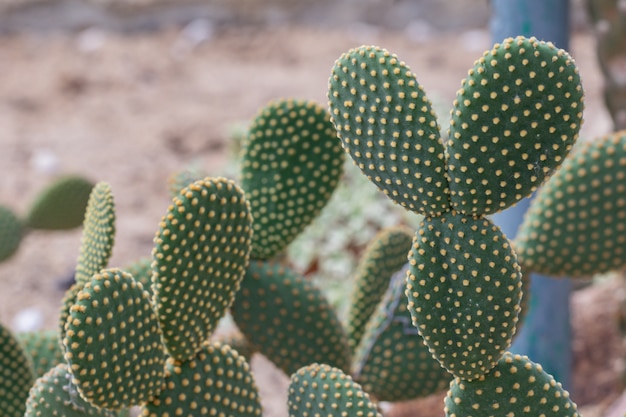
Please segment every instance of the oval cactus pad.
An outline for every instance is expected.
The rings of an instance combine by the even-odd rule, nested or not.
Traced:
[[[35,375],[31,361],[27,354],[23,349],[20,343],[10,330],[0,324],[0,408],[3,416],[12,417],[23,417],[25,410],[25,404],[28,397],[29,390],[35,379]]]
[[[540,365],[534,363],[524,356],[516,355],[507,352],[503,356],[489,373],[473,381],[465,381],[458,378],[452,382],[445,400],[445,412],[447,417],[485,417],[518,416],[566,417],[580,417],[575,403],[571,400],[568,392],[550,375],[545,372]]]
[[[192,358],[211,334],[231,304],[243,278],[249,257],[252,231],[252,220],[249,206],[241,189],[233,181],[222,178],[212,179],[208,178],[195,182],[187,187],[174,199],[161,223],[155,239],[152,285],[153,297],[168,353],[177,360],[183,361]]]
[[[521,272],[514,253],[508,240],[496,225],[486,218],[476,219],[453,212],[433,219],[425,219],[417,232],[409,258],[410,267],[407,282],[408,307],[415,325],[419,330],[434,357],[447,369],[456,376],[465,379],[474,379],[489,371],[510,345],[518,319],[521,297]]]
[[[17,250],[20,244],[23,234],[23,227],[19,218],[10,208],[0,205],[0,262],[1,262],[11,257]]]
[[[341,177],[345,155],[338,141],[327,110],[314,102],[297,100],[279,100],[269,104],[260,111],[251,126],[243,148],[241,175],[241,186],[250,202],[254,224],[254,232],[251,259],[270,259],[283,250],[306,226],[312,222],[329,200]]]
[[[511,206],[537,189],[541,184],[562,162],[576,140],[582,123],[583,105],[583,92],[578,71],[573,59],[564,51],[556,48],[550,43],[519,37],[508,39],[483,55],[470,70],[457,95],[452,112],[447,153],[452,206],[459,212],[476,215],[493,213]]]
[[[147,291],[127,273],[113,268],[94,275],[78,294],[67,321],[63,343],[65,347],[65,358],[69,365],[73,384],[77,386],[82,398],[97,407],[115,410],[143,403],[151,399],[160,390],[163,379],[165,354],[161,339],[162,335]]]
[[[362,46],[343,54],[335,63],[329,82],[328,96],[332,119],[343,146],[366,176],[392,200],[409,210],[427,215],[435,215],[449,210],[448,187],[445,164],[444,149],[438,124],[430,102],[411,70],[396,56],[383,49],[373,46]]]

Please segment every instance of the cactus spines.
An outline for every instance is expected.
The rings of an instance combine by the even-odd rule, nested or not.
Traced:
[[[165,380],[161,393],[142,407],[142,417],[180,416],[261,417],[262,410],[257,387],[245,358],[227,345],[214,342],[206,342],[192,359],[181,363],[170,357],[166,363]]]
[[[202,344],[207,340],[231,304],[243,278],[249,257],[252,232],[252,221],[249,205],[242,190],[233,181],[222,178],[213,179],[209,178],[191,183],[176,197],[163,218],[155,238],[152,283],[153,297],[168,353],[177,360],[183,361],[193,357]]]
[[[312,362],[326,363],[347,370],[350,365],[350,351],[344,330],[335,312],[320,290],[304,278],[288,268],[276,262],[266,261],[251,261],[240,290],[231,309],[236,324],[255,350],[264,355],[289,376],[301,367]]]
[[[329,82],[329,103],[333,123],[345,149],[368,178],[395,202],[409,210],[426,215],[437,215],[449,210],[449,192],[444,151],[439,125],[428,98],[408,66],[386,50],[373,46],[362,46],[343,54],[335,63]]]
[[[410,268],[407,280],[408,307],[413,319],[413,323],[419,330],[434,357],[453,374],[464,379],[474,379],[489,371],[510,345],[518,319],[521,297],[521,271],[510,243],[497,226],[484,217],[476,219],[452,211],[438,217],[424,219],[416,235],[409,257]]]
[[[449,391],[445,399],[445,411],[447,417],[487,417],[529,415],[551,417],[580,417],[576,404],[572,402],[567,391],[538,365],[534,363],[524,356],[516,355],[506,352],[489,374],[472,381],[467,381],[457,378],[451,382]]]
[[[621,131],[576,146],[559,171],[539,190],[526,215],[515,240],[515,248],[521,263],[530,270],[551,276],[589,277],[595,274],[620,269],[626,264],[626,178],[626,131]]]
[[[63,351],[62,351],[58,332],[55,330],[46,330],[42,331],[36,331],[16,334],[17,339],[21,342],[25,351],[30,358],[34,368],[35,376],[40,377],[58,364],[64,361]]]
[[[557,49],[550,43],[520,37],[508,39],[483,55],[475,64],[462,84],[454,104],[446,153],[448,158],[452,206],[459,212],[475,215],[494,213],[514,204],[534,191],[563,161],[577,138],[582,121],[583,93],[577,68],[573,60],[565,51]]]
[[[71,375],[69,372],[67,364],[61,363],[52,368],[47,372],[36,380],[30,391],[26,404],[26,411],[23,417],[46,417],[50,416],[63,417],[83,417],[87,416],[100,417],[115,417],[117,414],[113,411],[94,407],[86,401],[82,399],[70,382]]]
[[[1,262],[11,257],[17,250],[21,241],[24,231],[20,220],[16,214],[8,207],[0,205],[0,262]]]
[[[28,397],[29,390],[35,379],[32,362],[18,340],[9,329],[0,324],[0,408],[3,416],[10,417],[23,417],[25,410],[25,404]]]
[[[251,259],[269,259],[281,252],[319,213],[330,198],[339,181],[343,169],[344,154],[337,140],[328,112],[321,106],[310,101],[292,100],[279,100],[269,104],[261,110],[253,122],[243,148],[240,184],[250,202],[254,224],[254,232]]]
[[[340,369],[324,364],[313,363],[299,369],[291,377],[288,400],[289,417],[305,417],[338,415],[348,417],[382,417],[377,408],[366,392],[362,388]]]
[[[106,267],[111,256],[115,235],[115,209],[113,197],[110,186],[105,182],[98,182],[93,188],[88,200],[87,206],[84,214],[83,229],[80,249],[80,253],[78,258],[75,277],[76,282],[85,282],[91,279],[92,275],[96,274]]]
[[[30,228],[49,230],[59,230],[75,228],[81,225],[85,214],[85,208],[92,189],[94,184],[88,180],[79,176],[65,176],[59,178],[40,193],[32,205],[25,219],[25,224]]]
[[[162,383],[165,361],[165,354],[161,339],[162,335],[148,292],[127,273],[118,269],[110,269],[94,275],[78,294],[68,316],[63,343],[65,348],[65,356],[73,382],[84,399],[96,407],[117,410],[146,402],[159,392]]]

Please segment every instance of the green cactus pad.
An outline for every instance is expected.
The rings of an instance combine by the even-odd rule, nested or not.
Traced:
[[[235,350],[249,362],[254,354],[256,353],[252,345],[248,341],[242,333],[238,332],[228,333],[230,334],[221,335],[213,340],[217,341],[222,344],[228,345]]]
[[[329,82],[329,103],[333,123],[345,149],[368,178],[395,202],[412,211],[427,215],[437,215],[449,210],[449,194],[443,143],[440,134],[440,129],[428,98],[408,66],[386,50],[372,46],[362,46],[343,54],[335,63]]]
[[[17,251],[23,235],[23,228],[20,220],[14,212],[6,206],[0,205],[0,262],[1,262],[9,258]]]
[[[82,237],[81,241],[80,252],[77,263],[75,278],[77,282],[85,282],[90,280],[93,275],[99,272],[106,267],[111,256],[115,235],[115,209],[113,197],[110,186],[104,182],[99,182],[93,189],[90,195],[84,217]]]
[[[452,211],[440,217],[424,220],[416,234],[409,258],[410,269],[407,280],[408,307],[412,315],[413,323],[419,330],[434,357],[447,369],[456,376],[465,379],[476,379],[491,369],[509,346],[518,320],[521,296],[521,272],[511,245],[499,228],[486,218],[475,219]]]
[[[59,336],[59,340],[62,350],[64,350],[63,341],[65,337],[65,329],[68,318],[70,314],[70,310],[72,306],[75,302],[78,294],[83,288],[86,282],[85,281],[73,284],[65,293],[61,303],[61,308],[60,308],[58,324]]]
[[[0,324],[0,409],[3,417],[23,417],[26,408],[25,404],[28,397],[29,390],[35,379],[32,362],[16,337],[12,334],[10,330]]]
[[[351,349],[354,350],[360,341],[368,321],[383,297],[388,287],[391,276],[402,268],[407,262],[407,256],[412,244],[413,234],[407,227],[394,227],[383,230],[376,235],[366,248],[355,273],[353,289],[348,315],[348,322],[347,331]]]
[[[200,347],[209,337],[231,304],[243,278],[249,257],[252,231],[250,209],[242,190],[233,181],[222,178],[208,179],[195,182],[183,190],[173,201],[161,223],[154,241],[152,286],[153,296],[168,353],[177,360],[183,361],[192,358]]]
[[[298,417],[331,416],[356,417],[382,417],[376,406],[370,399],[368,394],[362,390],[361,386],[341,370],[325,364],[314,363],[300,369],[291,376],[288,399],[289,417]]]
[[[168,190],[171,197],[172,198],[176,197],[184,188],[188,186],[192,183],[208,176],[203,170],[194,167],[190,167],[173,173],[168,177]]]
[[[577,145],[558,172],[539,190],[526,215],[514,243],[520,262],[530,271],[552,276],[585,277],[623,268],[626,262],[626,130]]]
[[[118,415],[113,411],[94,407],[82,399],[70,382],[71,376],[65,363],[58,364],[36,380],[29,394],[26,404],[26,412],[22,417],[83,417],[87,416],[110,417],[114,417]]]
[[[34,367],[35,377],[40,377],[58,364],[64,362],[64,358],[57,330],[45,330],[16,334],[17,338],[30,358]]]
[[[65,348],[65,358],[72,374],[72,383],[76,385],[83,399],[97,407],[117,410],[146,402],[159,392],[163,379],[165,356],[164,348],[161,342],[162,333],[160,329],[147,292],[129,274],[118,269],[110,269],[94,275],[78,294],[67,321],[63,343]]]
[[[289,376],[304,365],[314,362],[322,362],[347,370],[350,364],[350,351],[344,329],[330,304],[317,287],[288,268],[275,262],[253,261],[249,266],[241,288],[231,309],[232,315],[238,327],[256,351],[264,355],[274,363]]]
[[[532,362],[526,356],[514,355],[507,351],[499,361],[495,368],[487,374],[473,381],[465,381],[457,378],[450,385],[450,389],[445,399],[445,412],[447,417],[486,417],[519,416],[566,417],[580,417],[575,403],[571,400],[567,391],[538,365]]]
[[[541,42],[533,38],[516,37],[508,39],[487,52],[477,61],[462,84],[453,106],[447,151],[452,206],[461,213],[477,215],[494,213],[514,204],[537,189],[563,161],[577,138],[582,121],[583,105],[583,92],[578,71],[573,59],[564,51],[556,48],[550,43]]]
[[[152,287],[151,289],[152,281],[152,257],[145,257],[137,260],[128,264],[122,269],[132,275],[134,279],[138,282],[142,283],[143,287],[147,291],[152,295]]]
[[[364,335],[356,351],[352,369],[352,376],[362,385],[364,390],[372,395],[380,401],[403,401],[426,396],[443,390],[448,386],[452,376],[433,358],[418,331],[411,323],[411,316],[407,308],[407,299],[405,293],[405,279],[407,266],[392,277],[388,290],[368,324]]]
[[[248,364],[243,357],[227,345],[214,342],[204,344],[194,358],[188,361],[180,362],[171,358],[167,361],[164,386],[160,394],[144,406],[141,415],[145,417],[188,416],[214,416],[231,417],[262,416],[262,410],[258,390]]]
[[[94,185],[91,181],[79,176],[65,176],[58,179],[41,192],[34,201],[25,219],[25,224],[30,228],[49,230],[59,230],[70,229],[78,227],[82,224],[85,214],[85,209],[92,189]]]
[[[296,100],[277,100],[263,108],[253,122],[243,149],[241,168],[241,186],[250,202],[254,223],[254,232],[251,259],[269,259],[281,252],[306,226],[312,222],[329,200],[340,179],[345,158],[326,110],[313,102]]]

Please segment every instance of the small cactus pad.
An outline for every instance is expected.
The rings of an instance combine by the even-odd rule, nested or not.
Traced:
[[[59,314],[58,324],[59,336],[59,341],[61,345],[62,350],[64,350],[63,341],[65,337],[66,326],[67,320],[70,314],[70,310],[76,300],[77,295],[83,288],[86,282],[87,281],[83,281],[78,283],[73,284],[65,293],[62,300],[60,309]]]
[[[62,363],[57,365],[36,380],[29,394],[26,404],[26,413],[22,416],[27,417],[84,417],[88,416],[109,417],[115,417],[117,414],[113,411],[94,407],[82,399],[70,381],[71,376],[68,370],[67,364]]]
[[[537,189],[563,161],[577,138],[582,123],[583,103],[583,92],[578,71],[573,59],[564,51],[532,38],[517,37],[508,39],[484,54],[470,71],[457,95],[452,112],[447,153],[452,206],[459,212],[475,215],[494,213],[514,204]]]
[[[449,210],[448,185],[444,152],[439,126],[429,100],[411,70],[396,56],[383,49],[372,46],[363,46],[346,52],[336,61],[330,78],[328,95],[332,121],[345,149],[368,178],[395,202],[412,211],[427,215],[436,215]]]
[[[71,308],[66,327],[66,334],[64,339],[65,357],[72,375],[72,383],[76,385],[82,397],[96,407],[117,410],[146,402],[159,392],[162,385],[165,360],[164,348],[161,342],[162,334],[147,292],[129,274],[118,269],[110,269],[95,275],[77,295],[75,304]]]
[[[241,288],[231,309],[234,320],[241,331],[255,349],[274,363],[289,376],[304,365],[314,362],[323,362],[344,369],[349,369],[350,359],[350,351],[344,330],[335,312],[320,290],[311,283],[288,268],[275,262],[253,261],[249,266]]]
[[[521,272],[511,245],[499,228],[486,218],[473,218],[452,211],[442,216],[424,220],[417,231],[409,258],[410,268],[407,280],[408,307],[415,325],[419,330],[434,357],[447,369],[456,376],[465,379],[476,379],[491,369],[509,346],[518,320],[521,296]]]
[[[12,210],[5,206],[0,205],[0,262],[1,262],[11,257],[17,250],[21,241],[23,233],[23,228],[19,218]]]
[[[405,293],[405,284],[406,268],[393,275],[389,288],[367,326],[365,333],[356,351],[351,375],[363,386],[364,390],[372,395],[380,401],[403,401],[426,396],[443,390],[448,386],[452,376],[433,358],[418,331],[411,323],[411,316],[407,308],[407,299]]]
[[[15,336],[4,326],[0,324],[0,410],[3,417],[23,417],[26,408],[25,404],[28,397],[29,390],[35,379],[34,371],[30,359]]]
[[[252,123],[242,152],[241,185],[250,201],[254,224],[254,232],[251,259],[269,259],[281,252],[306,226],[312,222],[329,200],[341,177],[345,157],[332,126],[328,112],[322,107],[310,101],[290,100],[278,100],[264,107]]]
[[[222,178],[214,179],[207,178],[193,183],[176,197],[162,220],[155,239],[152,285],[153,296],[168,353],[176,359],[182,361],[192,358],[200,347],[209,337],[231,304],[243,278],[249,257],[252,231],[250,209],[242,191],[233,181]]]
[[[300,369],[291,376],[288,399],[289,417],[296,417],[336,416],[353,417],[382,417],[376,406],[370,399],[368,394],[362,390],[361,386],[341,370],[325,364],[314,363]]]
[[[559,171],[539,190],[526,215],[514,243],[520,262],[530,271],[552,276],[586,277],[623,268],[626,263],[626,131],[622,131],[577,145]]]
[[[151,289],[152,281],[152,257],[144,257],[137,260],[128,264],[121,269],[131,274],[136,281],[142,283],[143,287],[147,291],[152,295],[152,287]]]
[[[246,360],[229,346],[215,342],[205,343],[193,359],[181,363],[169,357],[166,366],[164,387],[160,394],[143,407],[141,416],[146,417],[185,416],[259,417],[263,414],[257,387]]]
[[[65,176],[58,179],[41,192],[34,201],[26,217],[25,223],[30,228],[49,230],[59,230],[70,229],[78,227],[82,224],[85,214],[85,209],[92,189],[94,185],[92,182],[79,176]]]
[[[36,331],[24,333],[18,333],[16,336],[21,343],[25,351],[31,359],[36,377],[40,377],[58,364],[64,362],[64,358],[57,330],[45,330],[43,331]]]
[[[239,353],[249,363],[251,359],[255,352],[254,348],[248,341],[243,334],[238,331],[235,332],[221,335],[215,338],[214,340],[222,344],[226,344]]]
[[[538,365],[532,362],[525,356],[516,355],[506,352],[495,367],[487,374],[473,381],[466,381],[456,378],[450,385],[450,389],[445,399],[445,412],[447,417],[486,417],[519,416],[566,417],[580,417],[575,403],[571,400],[567,391]]]
[[[203,170],[194,167],[190,167],[173,173],[168,177],[168,190],[171,197],[172,198],[176,197],[183,189],[192,183],[208,176]]]
[[[362,257],[359,262],[355,275],[353,289],[348,316],[348,325],[347,330],[351,349],[354,350],[359,343],[366,325],[389,286],[390,277],[402,268],[407,262],[407,256],[412,244],[413,234],[407,227],[394,227],[383,230],[376,235],[366,248]]]
[[[115,209],[113,197],[110,186],[104,182],[99,182],[93,189],[90,195],[84,217],[82,237],[81,241],[80,252],[77,263],[75,278],[77,282],[85,282],[90,280],[93,275],[99,272],[106,267],[111,256],[115,234]]]

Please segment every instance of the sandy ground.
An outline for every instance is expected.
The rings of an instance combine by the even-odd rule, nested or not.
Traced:
[[[327,80],[334,61],[344,51],[361,44],[378,44],[398,54],[412,68],[440,113],[446,113],[463,76],[485,49],[491,46],[487,31],[443,34],[423,42],[410,39],[404,32],[389,32],[362,25],[343,31],[302,27],[258,28],[230,28],[216,31],[198,45],[178,30],[124,36],[92,30],[74,34],[30,34],[0,38],[0,140],[3,146],[0,155],[0,201],[23,214],[38,191],[56,175],[63,173],[81,173],[96,181],[107,181],[114,191],[118,219],[116,244],[111,266],[122,266],[142,256],[149,256],[156,227],[168,204],[167,179],[172,172],[195,162],[215,176],[228,171],[228,139],[234,126],[245,125],[266,102],[279,97],[298,97],[325,103]],[[54,328],[63,290],[60,284],[72,272],[78,253],[80,231],[68,233],[32,233],[26,236],[16,257],[0,266],[0,321],[15,329],[31,325]],[[577,378],[573,396],[580,404],[594,406],[589,415],[598,415],[619,392],[616,373],[620,353],[615,321],[618,286],[611,281],[579,297],[576,321]],[[589,138],[612,130],[601,100],[601,80],[596,63],[593,38],[581,33],[573,37],[571,52],[579,65],[586,91],[586,120],[581,137]],[[286,378],[258,358],[255,363],[266,402],[266,416],[285,416]],[[443,415],[439,397],[423,404],[396,408],[396,414],[428,417]]]

